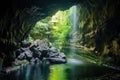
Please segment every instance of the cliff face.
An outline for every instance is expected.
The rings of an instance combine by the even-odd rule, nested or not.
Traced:
[[[79,31],[77,31],[78,33],[79,41],[80,45],[86,46],[87,48],[95,51],[96,53],[96,55],[103,56],[105,61],[111,62],[117,64],[119,63],[120,59],[120,21],[120,13],[118,7],[120,7],[120,2],[119,0],[113,1],[115,0],[111,0],[107,1],[107,0],[102,1],[98,0],[99,1],[93,1],[95,2],[90,1],[86,1],[84,4],[78,5],[78,17],[79,15],[78,24],[79,22],[78,27]]]

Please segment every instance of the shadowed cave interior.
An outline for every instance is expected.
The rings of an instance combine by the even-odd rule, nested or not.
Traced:
[[[120,59],[120,21],[120,11],[119,13],[120,1],[118,0],[66,0],[9,0],[11,1],[3,0],[5,1],[0,1],[0,11],[1,9],[0,16],[0,69],[1,71],[4,67],[13,66],[13,63],[16,59],[16,50],[17,50],[22,47],[21,46],[23,41],[32,42],[36,41],[38,39],[44,42],[46,38],[49,43],[49,45],[55,46],[58,50],[58,52],[64,52],[64,53],[67,57],[71,57],[72,56],[68,54],[70,53],[76,53],[76,54],[87,58],[99,65],[107,65],[112,66],[116,68],[117,66],[117,70],[120,70],[120,63],[119,65]],[[74,64],[74,58],[73,60],[72,58],[73,62]],[[69,58],[68,61],[69,63]],[[70,79],[73,80],[75,79]]]

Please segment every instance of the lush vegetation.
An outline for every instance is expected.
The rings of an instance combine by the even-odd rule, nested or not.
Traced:
[[[54,44],[55,45],[59,47],[59,48],[64,44],[66,44],[64,43],[68,40],[66,40],[67,38],[65,37],[67,37],[69,32],[71,28],[69,19],[70,11],[68,10],[66,11],[58,11],[52,18],[53,29],[51,30],[52,34],[52,40]]]
[[[29,41],[32,41],[36,39],[41,39],[48,38],[50,34],[50,31],[52,26],[50,22],[51,17],[47,17],[47,18],[41,20],[37,22],[31,31],[28,38]]]
[[[110,19],[114,16],[113,12],[109,12],[112,10],[112,7],[109,8],[109,11],[108,9],[109,5],[107,3],[105,4],[101,4],[104,6],[94,5],[93,5],[89,3],[85,5],[77,5],[77,9],[76,11],[77,15],[76,19],[74,19],[72,18],[74,11],[70,11],[73,9],[71,9],[64,11],[58,11],[57,13],[50,17],[48,17],[42,20],[38,21],[31,31],[28,40],[31,41],[35,39],[40,39],[47,38],[52,42],[54,46],[58,47],[60,49],[65,45],[67,44],[77,48],[82,49],[89,51],[94,51],[94,54],[92,55],[98,56],[101,60],[102,61],[106,63],[113,63],[118,64],[120,60],[120,56],[118,53],[120,52],[119,47],[119,39],[116,37],[119,32],[114,33],[116,32],[113,31],[116,30],[117,30],[118,26],[114,27],[114,23],[116,22],[111,23],[112,20]],[[73,21],[77,19],[76,30],[73,30]],[[88,54],[91,55],[91,53]],[[90,9],[88,8],[91,7]],[[113,28],[114,30],[112,30]]]
[[[50,40],[53,44],[55,46],[59,48],[61,48],[61,47],[67,40],[68,33],[70,30],[71,29],[69,17],[70,15],[70,10],[65,10],[67,11],[59,11],[54,15],[52,17],[48,17],[44,19],[37,22],[31,31],[28,38],[29,41],[32,41],[36,39],[42,39],[46,38]]]

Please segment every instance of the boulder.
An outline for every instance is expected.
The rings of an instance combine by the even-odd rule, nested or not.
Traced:
[[[51,64],[55,64],[66,63],[66,57],[64,53],[58,51],[57,48],[53,47],[49,49],[49,54],[48,52],[49,57],[47,58]]]
[[[64,53],[60,52],[59,55],[61,58],[66,59],[66,55]]]
[[[57,48],[53,47],[52,46],[49,50],[50,52],[57,53],[58,52]]]
[[[59,56],[59,53],[58,52],[54,53],[53,52],[49,52],[48,55],[48,57],[52,57]]]
[[[57,57],[52,57],[54,58],[47,58],[50,63],[53,64],[57,64],[66,63],[67,62],[66,59],[61,58]]]
[[[26,57],[24,52],[20,54],[17,58],[19,60],[24,60]]]
[[[31,58],[32,60],[33,55],[32,57],[32,52],[30,51],[26,51],[24,52],[27,60],[30,61]]]
[[[48,57],[54,57],[59,55],[57,48],[53,47],[52,46],[49,50],[48,55]]]
[[[26,60],[33,64],[36,63],[41,62],[48,61],[52,64],[55,64],[66,63],[66,57],[64,53],[60,52],[59,51],[58,49],[54,47],[50,47],[48,42],[45,40],[35,40],[30,46],[24,47],[23,46],[19,49],[17,50],[16,55],[18,60]]]
[[[38,46],[37,49],[41,52],[47,54],[49,47],[47,46]]]
[[[19,56],[22,51],[20,50],[22,49],[17,49],[15,53],[16,54],[16,58]]]
[[[36,48],[38,47],[33,46],[29,49],[32,51],[33,55],[34,58],[39,57],[41,56],[41,52]]]
[[[25,40],[21,41],[21,47],[25,48],[30,46],[31,44],[31,43]]]
[[[43,54],[45,54],[42,56],[46,56],[48,52],[49,48],[49,44],[47,40],[35,40],[32,44],[31,46],[37,49],[36,51],[38,51],[39,53],[39,51]]]

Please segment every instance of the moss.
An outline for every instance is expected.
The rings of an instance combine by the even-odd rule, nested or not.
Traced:
[[[113,50],[116,55],[117,55],[117,50],[118,52],[119,48],[118,46],[119,46],[116,40],[113,40],[112,43]]]
[[[101,53],[105,54],[108,54],[109,52],[108,45],[104,44],[103,52]]]

